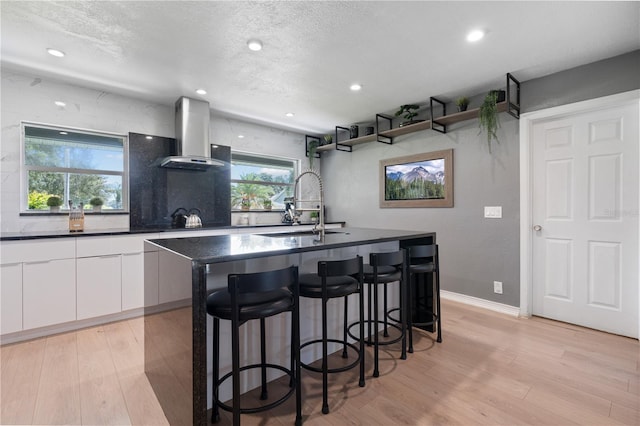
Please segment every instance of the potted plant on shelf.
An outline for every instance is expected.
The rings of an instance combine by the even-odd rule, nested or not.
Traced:
[[[463,96],[456,99],[455,103],[459,112],[462,112],[467,110],[469,104],[469,100],[467,97]]]
[[[333,136],[330,134],[326,134],[323,136],[324,142],[324,144],[327,145],[331,144],[333,141]]]
[[[103,201],[100,197],[93,197],[89,202],[89,204],[93,207],[93,211],[96,212],[101,212]]]
[[[272,200],[269,198],[264,198],[262,201],[262,203],[264,210],[271,210],[272,208]]]
[[[403,122],[399,125],[401,127],[416,123],[423,121],[424,120],[416,120],[414,119],[418,114],[416,110],[419,109],[419,106],[414,104],[409,104],[405,105],[401,105],[399,109],[395,114],[396,118],[401,115],[407,120]]]
[[[493,138],[495,141],[499,143],[496,132],[499,126],[497,103],[499,102],[500,95],[498,90],[491,90],[486,95],[482,104],[479,109],[479,126],[482,132],[486,133],[489,152],[491,152],[491,142]]]
[[[56,196],[52,196],[47,199],[47,204],[50,208],[50,212],[58,212],[60,211],[60,207],[62,204],[62,200],[60,197]]]

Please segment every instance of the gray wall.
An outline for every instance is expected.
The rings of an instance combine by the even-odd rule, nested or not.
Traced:
[[[624,92],[640,88],[640,49],[632,52],[574,68],[536,79],[523,82],[521,87],[522,95],[522,112],[528,112]]]
[[[477,119],[453,125],[445,136],[429,130],[397,138],[391,146],[375,143],[357,146],[352,153],[334,152],[322,153],[322,175],[324,180],[329,219],[346,220],[347,225],[432,231],[436,232],[441,251],[442,289],[514,306],[519,306],[519,121],[506,114],[500,114],[501,127],[498,133],[500,144],[493,146],[493,152],[489,154],[484,136],[478,135]],[[454,208],[432,208],[379,209],[379,160],[439,150],[454,148]],[[523,112],[531,111],[633,90],[640,88],[640,50],[521,83]],[[483,206],[503,206],[503,219],[484,219]],[[503,295],[493,294],[493,280],[503,282]],[[474,101],[482,98],[481,94],[473,97]]]
[[[322,154],[322,174],[325,184],[329,219],[346,220],[349,226],[435,231],[441,252],[441,277],[443,289],[515,306],[519,305],[519,274],[518,229],[519,223],[518,172],[518,121],[507,114],[501,114],[501,127],[498,133],[500,144],[492,143],[492,155],[488,151],[486,138],[478,135],[477,119],[456,124],[445,135],[428,130],[396,138],[393,145],[374,143],[356,146],[352,153],[334,152]],[[454,148],[454,208],[379,208],[379,160],[439,150]],[[503,219],[484,219],[484,206],[503,206]],[[503,295],[493,294],[493,280],[503,282]]]

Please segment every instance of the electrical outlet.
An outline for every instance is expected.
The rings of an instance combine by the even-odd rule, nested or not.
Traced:
[[[495,281],[493,282],[494,286],[494,293],[498,294],[502,294],[503,292],[502,282],[498,281]]]

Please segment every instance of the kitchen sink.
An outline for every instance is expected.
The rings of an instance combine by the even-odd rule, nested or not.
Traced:
[[[257,234],[259,235],[269,237],[284,238],[288,237],[309,236],[319,235],[310,230],[305,231],[284,232],[280,233],[271,233]],[[325,234],[343,234],[346,232],[331,230],[325,230]]]

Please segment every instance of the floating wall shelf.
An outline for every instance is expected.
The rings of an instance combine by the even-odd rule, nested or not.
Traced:
[[[350,130],[336,125],[336,142],[318,147],[316,153],[338,150],[351,152],[353,146],[371,142],[392,143],[393,138],[400,136],[431,129],[444,133],[447,131],[447,126],[457,123],[478,118],[480,109],[478,108],[446,115],[446,108],[444,103],[434,98],[430,98],[431,112],[431,119],[408,125],[387,130],[380,131],[376,134],[368,135],[356,138],[339,141],[337,140],[338,130]],[[497,108],[498,112],[507,112],[519,120],[520,112],[520,82],[508,73],[507,75],[506,100],[502,102],[497,103]],[[443,115],[438,117],[433,117],[433,111],[434,103],[442,105]],[[380,119],[386,119],[391,125],[391,118],[380,114],[376,115],[376,122],[380,127]],[[515,87],[515,95],[513,90]]]

